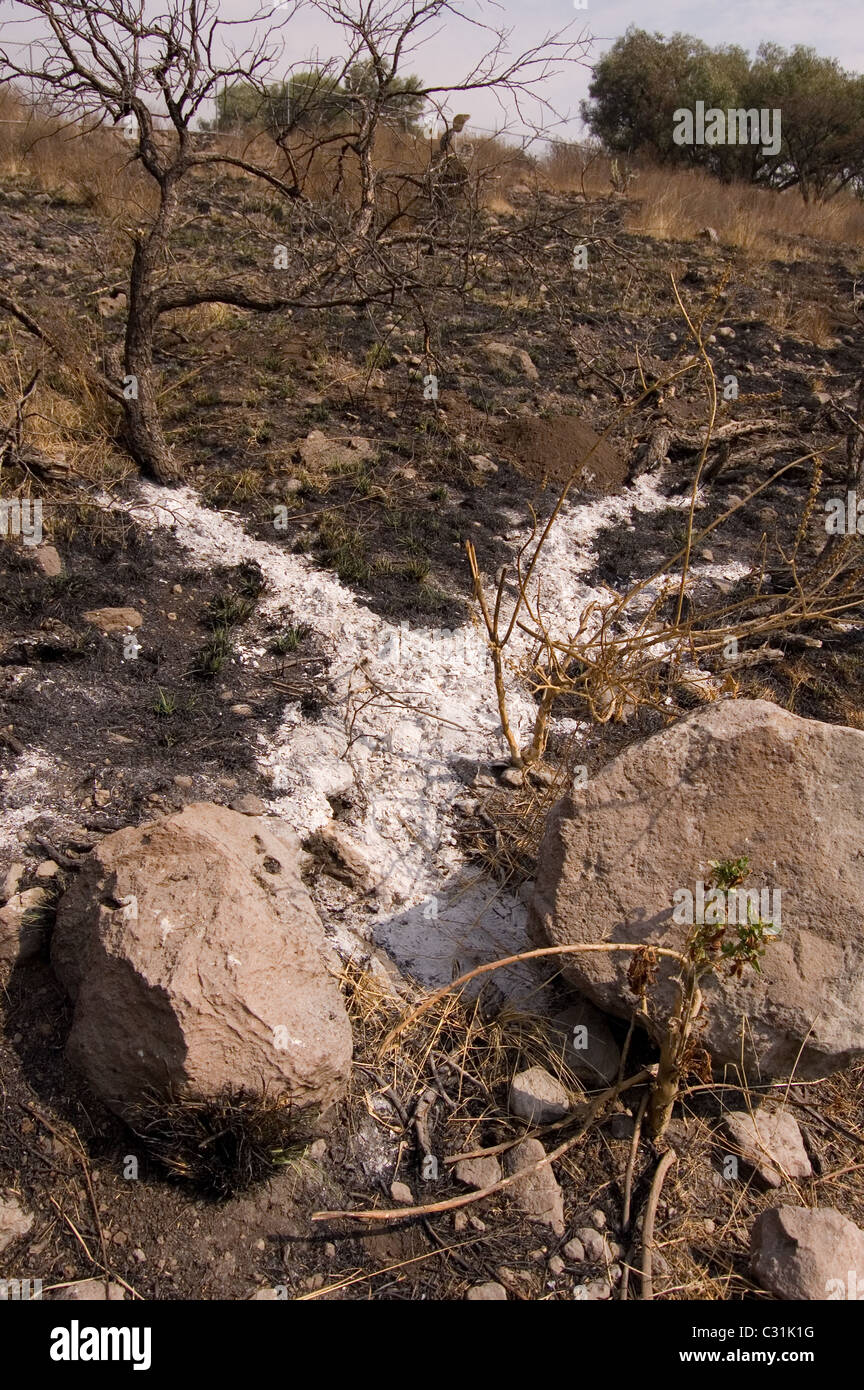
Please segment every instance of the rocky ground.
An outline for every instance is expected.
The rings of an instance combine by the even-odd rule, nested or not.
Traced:
[[[744,630],[734,655],[703,660],[700,676],[663,668],[616,719],[598,723],[577,692],[555,705],[546,759],[525,778],[508,768],[487,648],[464,551],[471,540],[488,587],[550,513],[561,485],[588,451],[537,568],[543,614],[558,633],[572,633],[585,610],[648,580],[621,621],[627,633],[670,600],[655,572],[681,547],[708,406],[698,372],[656,389],[632,412],[623,405],[674,371],[692,346],[669,272],[694,323],[705,315],[707,347],[720,386],[734,376],[738,397],[721,400],[697,512],[699,528],[736,509],[693,553],[685,610],[697,626],[719,611],[752,615],[759,594],[791,592],[789,558],[806,575],[826,543],[824,499],[842,494],[861,358],[860,247],[830,250],[800,237],[797,260],[761,262],[710,240],[662,244],[628,233],[621,199],[582,200],[545,189],[544,212],[570,221],[543,246],[543,278],[518,285],[493,261],[470,294],[440,306],[429,342],[406,310],[375,322],[351,312],[257,317],[224,309],[179,316],[159,339],[166,425],[186,479],[176,490],[137,480],[123,455],[63,398],[64,383],[44,360],[29,467],[4,466],[3,496],[24,489],[44,501],[44,546],[0,545],[0,729],[3,1021],[0,1043],[0,1237],[6,1278],[37,1277],[58,1296],[100,1276],[130,1298],[603,1298],[638,1292],[641,1221],[657,1156],[645,1138],[629,1165],[641,1105],[624,1091],[573,1148],[478,1203],[459,1205],[470,1192],[518,1174],[566,1139],[627,1054],[628,1073],[657,1060],[653,1042],[626,1024],[632,1000],[599,1016],[549,959],[500,971],[410,1017],[428,993],[478,964],[534,945],[533,891],[544,819],[582,766],[594,786],[621,755],[720,697],[763,700],[851,739],[847,773],[832,783],[838,823],[852,844],[858,825],[855,761],[863,719],[860,609],[842,607],[858,581],[854,564],[783,627]],[[275,1141],[272,1115],[258,1115],[254,1153],[279,1160],[236,1191],[189,1157],[205,1141],[119,1111],[104,1073],[87,1067],[101,1042],[66,1049],[74,1009],[59,958],[55,907],[92,850],[111,856],[116,834],[204,802],[231,808],[237,820],[299,837],[292,900],[314,917],[353,1032],[354,1065]],[[847,1256],[864,1280],[860,1013],[844,1042],[818,1041],[831,1074],[726,1071],[724,1091],[696,1063],[669,1132],[678,1156],[658,1207],[653,1291],[662,1298],[822,1297],[786,1247]],[[124,243],[93,209],[8,178],[0,191],[0,277],[17,299],[51,318],[62,294],[66,331],[111,348],[122,335]],[[245,213],[242,184],[198,189],[206,213],[190,222],[183,253]],[[825,932],[850,978],[860,979],[860,914],[846,891]],[[531,643],[517,632],[508,660],[511,716],[524,738],[537,705],[524,669]],[[788,784],[765,775],[754,782],[756,828],[787,816]],[[723,814],[703,816],[710,837],[692,845],[693,875],[741,847],[723,842]],[[22,333],[3,383],[5,423],[34,348]],[[87,932],[122,914],[116,880],[94,893]],[[452,1207],[365,1224],[332,1213],[450,1203]],[[491,220],[527,217],[537,195],[527,189]],[[591,247],[587,269],[573,270],[571,245],[580,226]],[[799,921],[791,955],[805,977],[809,937]],[[197,855],[177,846],[179,882],[192,883]],[[844,848],[830,868],[854,883],[854,850]],[[587,1061],[570,1043],[580,1025],[591,1040]],[[828,868],[813,862],[813,908]],[[675,810],[655,834],[676,843]],[[119,895],[149,901],[144,879]],[[792,464],[738,511],[735,504]],[[433,367],[439,396],[423,394]],[[833,1209],[812,1218],[785,1209]]]

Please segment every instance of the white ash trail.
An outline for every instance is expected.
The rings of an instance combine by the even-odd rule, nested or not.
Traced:
[[[457,759],[483,764],[505,753],[484,630],[471,620],[454,631],[396,625],[379,617],[330,574],[274,543],[246,534],[240,519],[205,508],[190,488],[171,490],[144,483],[132,513],[141,524],[168,527],[185,550],[200,564],[258,563],[268,583],[261,614],[308,623],[327,649],[335,699],[318,722],[304,718],[297,703],[288,704],[274,741],[262,741],[258,766],[274,787],[270,807],[303,836],[332,817],[329,798],[353,791],[356,810],[348,829],[382,883],[377,921],[358,910],[350,924],[367,936],[371,926],[400,962],[428,983],[450,979],[455,957],[463,968],[496,952],[501,954],[525,948],[525,909],[522,902],[469,872],[455,843],[453,801],[468,792],[454,765]],[[596,561],[594,541],[611,524],[671,505],[646,477],[625,494],[584,504],[567,504],[550,535],[535,573],[553,630],[572,630],[585,603],[609,596],[585,581]],[[534,704],[514,678],[510,716],[521,735],[529,734]],[[509,656],[515,665],[525,650],[518,635]],[[247,646],[243,659],[253,663],[266,649]],[[507,538],[516,550],[528,533],[521,531]],[[364,690],[368,678],[386,695]]]

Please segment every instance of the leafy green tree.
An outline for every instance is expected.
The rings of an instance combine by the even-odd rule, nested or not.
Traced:
[[[740,179],[780,188],[799,186],[805,201],[824,201],[846,187],[864,193],[864,78],[844,71],[834,59],[820,58],[813,49],[800,46],[787,51],[772,43],[761,46],[754,60],[738,46],[709,47],[691,36],[651,34],[631,26],[594,68],[589,101],[582,103],[582,114],[593,135],[610,151],[641,155],[656,161],[702,167],[723,180]],[[673,138],[675,110],[696,110],[696,102],[726,112],[780,112],[781,144],[776,152],[766,148],[771,142],[676,144]]]
[[[347,93],[359,99],[359,102],[380,99],[382,106],[382,118],[386,123],[407,131],[416,130],[424,111],[425,99],[422,93],[423,82],[419,76],[395,77],[382,89],[372,60],[355,62],[349,69],[345,79],[344,87]]]
[[[670,39],[631,26],[594,68],[588,101],[582,103],[582,115],[592,133],[610,150],[631,155],[638,153],[660,160],[681,159],[681,149],[673,143],[673,112],[681,106],[696,59],[707,57],[710,50],[699,40],[678,33]]]
[[[782,110],[783,149],[775,180],[777,187],[798,186],[805,201],[824,202],[849,185],[861,194],[864,183],[864,78],[844,71],[834,59],[819,57],[813,49],[799,45],[787,52],[773,43],[760,46],[753,71],[754,85],[764,103]]]

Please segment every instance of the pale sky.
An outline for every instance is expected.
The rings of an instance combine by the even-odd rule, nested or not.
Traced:
[[[562,113],[569,113],[570,123],[561,133],[577,138],[582,130],[578,116],[579,100],[588,94],[589,67],[630,24],[667,35],[679,31],[691,34],[710,44],[737,44],[752,52],[762,41],[771,40],[789,48],[797,43],[813,46],[820,54],[837,58],[845,68],[864,72],[864,17],[858,8],[860,0],[790,0],[723,0],[698,4],[688,0],[656,0],[650,7],[632,0],[587,0],[587,8],[576,10],[572,0],[499,0],[465,0],[468,12],[491,24],[502,21],[511,31],[510,50],[514,54],[538,42],[548,33],[572,23],[573,38],[584,32],[594,37],[585,56],[585,66],[572,67],[546,84],[546,95]],[[482,34],[466,24],[447,16],[402,70],[418,72],[426,82],[443,85],[458,82],[483,51]],[[286,26],[291,61],[301,61],[317,53],[326,58],[339,48],[334,32],[320,13],[307,6]],[[491,93],[476,92],[465,98],[454,97],[446,104],[450,114],[466,109],[472,114],[472,127],[500,128],[505,118]],[[0,0],[0,40],[25,40],[35,35],[39,26],[28,18],[19,0]],[[256,13],[260,0],[222,0],[220,16],[234,21]],[[155,11],[162,8],[158,0],[152,0]]]

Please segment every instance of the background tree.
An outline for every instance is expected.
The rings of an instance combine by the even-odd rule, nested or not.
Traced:
[[[825,201],[847,186],[859,192],[864,181],[864,78],[843,70],[835,60],[819,57],[813,49],[798,46],[788,52],[775,44],[762,45],[753,60],[738,46],[709,47],[691,36],[651,34],[631,26],[594,68],[588,101],[582,104],[582,116],[606,149],[665,163],[702,167],[723,180],[740,179],[781,189],[798,185],[805,200]],[[698,100],[707,108],[781,111],[782,146],[776,155],[764,155],[760,144],[676,145],[672,139],[674,111],[679,108],[694,110]]]

